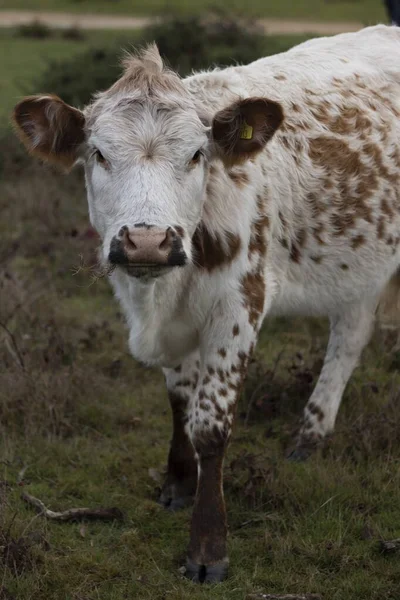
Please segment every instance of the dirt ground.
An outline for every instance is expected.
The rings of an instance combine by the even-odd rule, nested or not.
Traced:
[[[68,28],[72,26],[77,26],[83,29],[119,29],[124,30],[141,28],[150,23],[150,18],[109,15],[58,13],[29,11],[0,11],[0,27],[14,27],[37,20],[51,27]],[[260,22],[268,34],[295,34],[312,33],[322,35],[332,35],[348,31],[356,31],[364,26],[359,22],[321,22],[290,20],[270,19],[262,19]]]

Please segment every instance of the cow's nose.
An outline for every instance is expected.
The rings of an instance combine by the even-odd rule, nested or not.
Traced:
[[[124,256],[124,261],[131,265],[166,266],[182,266],[186,261],[186,256],[183,249],[181,237],[170,227],[166,229],[148,225],[140,224],[132,228],[122,227],[119,232],[118,239],[120,251]]]

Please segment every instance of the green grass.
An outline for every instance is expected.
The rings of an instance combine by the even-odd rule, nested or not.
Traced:
[[[137,39],[137,32],[103,31],[84,32],[84,41],[64,40],[59,33],[47,39],[33,39],[17,36],[14,30],[0,29],[0,54],[8,60],[0,60],[0,122],[6,120],[16,102],[23,96],[34,91],[39,92],[52,90],[33,90],[33,82],[37,81],[45,70],[50,61],[61,61],[83,52],[86,48],[99,45],[117,44],[119,40],[125,47]]]
[[[386,20],[383,3],[378,0],[356,0],[350,1],[336,0],[282,0],[278,2],[274,0],[254,0],[245,4],[240,0],[204,0],[196,2],[189,0],[169,0],[168,5],[168,12],[175,11],[189,13],[202,12],[207,9],[221,8],[230,12],[234,11],[258,17],[270,17],[286,19],[331,20],[355,20],[364,23],[373,23]],[[0,9],[19,9],[78,12],[90,12],[141,15],[166,13],[166,3],[162,0],[135,1],[131,0],[106,1],[86,0],[0,0]]]

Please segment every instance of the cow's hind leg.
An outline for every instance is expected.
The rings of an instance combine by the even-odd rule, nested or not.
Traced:
[[[173,423],[173,432],[168,459],[168,469],[166,479],[163,486],[159,501],[167,509],[173,511],[190,505],[194,498],[197,485],[197,462],[193,446],[185,430],[185,426],[187,422],[187,410],[189,399],[198,381],[198,361],[196,354],[185,360],[177,369],[164,369],[169,398],[172,411]]]
[[[323,439],[333,431],[337,414],[345,387],[360,357],[362,351],[370,337],[374,320],[375,308],[376,304],[372,302],[368,304],[346,307],[345,311],[339,316],[332,317],[330,321],[330,336],[323,367],[316,386],[305,408],[302,422],[295,450],[288,456],[291,460],[304,460]]]

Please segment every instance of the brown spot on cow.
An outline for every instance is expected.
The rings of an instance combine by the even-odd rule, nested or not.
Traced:
[[[235,337],[239,335],[240,329],[238,324],[235,324],[232,331],[232,335]]]
[[[316,240],[319,245],[325,245],[325,241],[322,239],[321,234],[325,231],[325,227],[323,223],[319,223],[314,227],[312,229],[314,239]]]
[[[387,167],[384,163],[382,152],[381,148],[376,144],[371,142],[363,144],[363,150],[368,156],[374,160],[375,166],[380,176],[391,184],[394,185],[398,184],[399,180],[399,176],[398,171],[391,173]]]
[[[265,284],[264,279],[261,273],[253,273],[249,272],[243,277],[241,282],[243,297],[244,295],[244,305],[248,312],[249,323],[256,329],[259,319],[264,307],[265,293]]]
[[[362,162],[360,153],[352,149],[347,143],[342,140],[324,135],[311,140],[309,146],[310,159],[318,166],[335,175],[335,182],[340,194],[340,199],[334,202],[337,209],[335,227],[338,235],[342,234],[347,228],[352,227],[355,218],[361,218],[372,224],[373,220],[371,208],[366,202],[377,189],[381,173],[380,166],[375,159],[375,169],[368,167]],[[351,190],[348,182],[355,178],[357,183],[355,191]]]
[[[175,386],[178,387],[191,387],[192,385],[192,383],[190,379],[184,379],[176,382]]]
[[[205,269],[210,272],[217,268],[221,268],[230,264],[236,257],[239,252],[241,245],[241,241],[239,235],[226,232],[223,234],[219,234],[209,231],[203,222],[196,230],[192,240],[194,252],[194,264],[199,268]]]
[[[356,249],[365,243],[365,236],[361,234],[353,238],[352,237],[351,244],[352,249]]]
[[[224,369],[218,368],[217,371],[218,376],[221,382],[224,383],[225,381],[225,374],[223,370]]]
[[[208,365],[207,368],[209,375],[213,376],[215,374],[215,370],[212,366]]]
[[[288,78],[284,75],[282,74],[276,74],[274,75],[274,79],[275,79],[279,81],[284,81]]]
[[[319,422],[321,422],[325,416],[324,413],[321,408],[314,403],[313,402],[309,402],[307,406],[308,411],[313,415],[316,415]]]
[[[322,211],[323,213],[324,208],[322,204],[318,199],[317,195],[313,192],[309,192],[306,197],[306,201],[310,208],[312,218],[316,218]]]
[[[385,235],[385,229],[386,225],[385,224],[385,220],[383,216],[379,217],[377,225],[377,238],[379,239],[383,239]]]
[[[218,390],[219,395],[224,396],[222,397],[226,397],[228,394],[228,390],[226,388],[222,387]]]
[[[267,251],[267,243],[265,230],[269,228],[270,223],[269,218],[265,213],[265,205],[262,197],[258,194],[256,203],[257,209],[257,216],[251,225],[251,230],[248,251],[249,259],[254,252],[257,252],[261,255],[265,255]]]
[[[296,243],[292,243],[291,249],[290,252],[290,258],[293,262],[298,263],[300,262],[301,255],[300,252],[298,245]]]
[[[335,213],[330,216],[330,222],[332,226],[333,230],[333,234],[336,236],[344,235],[348,229],[355,226],[356,219],[354,213],[345,213],[343,214]]]
[[[208,385],[206,384],[210,383],[211,379],[207,374],[203,379],[202,385]]]
[[[394,213],[395,214],[393,210],[390,206],[388,202],[384,197],[381,201],[381,207],[382,213],[386,214],[389,218],[390,218],[394,217]]]
[[[302,228],[297,231],[295,235],[295,240],[291,242],[290,259],[294,262],[299,263],[301,256],[300,249],[305,247],[307,240],[308,235],[306,229]]]
[[[210,402],[206,401],[200,401],[199,406],[203,411],[208,412],[211,406]]]
[[[225,348],[222,348],[218,349],[218,354],[223,358],[225,358],[227,354],[227,353]]]
[[[245,171],[241,170],[229,170],[228,173],[229,178],[239,187],[243,187],[243,186],[248,184],[249,182],[249,177],[247,173]]]
[[[347,271],[349,268],[349,266],[347,264],[343,263],[340,266],[340,267],[343,271]]]

